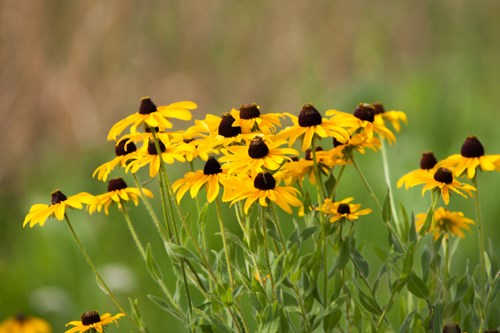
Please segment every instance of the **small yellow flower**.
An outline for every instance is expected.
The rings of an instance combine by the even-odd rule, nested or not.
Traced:
[[[253,104],[247,104],[241,105],[239,110],[232,109],[230,113],[235,119],[233,126],[240,126],[243,134],[246,134],[254,132],[260,132],[267,135],[275,133],[277,127],[281,127],[281,123],[280,118],[284,118],[284,114],[273,113],[261,114],[259,105]]]
[[[472,197],[472,191],[476,191],[476,188],[471,185],[459,182],[454,178],[451,170],[440,167],[435,172],[421,173],[417,175],[413,175],[414,179],[410,187],[421,184],[424,184],[422,191],[423,196],[427,190],[439,189],[445,204],[448,205],[450,196],[450,190],[460,195],[465,198],[467,198],[466,194]]]
[[[291,214],[292,210],[290,206],[297,207],[302,206],[302,202],[297,198],[298,191],[292,187],[284,187],[278,186],[276,180],[271,173],[259,173],[255,178],[251,178],[244,175],[240,177],[237,176],[225,178],[222,182],[224,186],[224,192],[222,200],[225,202],[231,201],[231,205],[239,201],[245,200],[244,209],[245,213],[247,213],[252,204],[257,200],[261,206],[268,206],[268,201],[274,202],[287,213]]]
[[[113,125],[108,134],[108,140],[115,140],[127,127],[131,126],[130,131],[135,134],[138,126],[144,123],[148,126],[154,128],[158,128],[161,130],[174,127],[173,126],[169,119],[173,118],[183,120],[191,120],[192,116],[191,111],[197,108],[196,103],[189,101],[183,101],[174,103],[164,106],[157,107],[151,100],[149,97],[142,97],[139,111],[119,121]]]
[[[349,138],[349,134],[346,129],[343,128],[340,123],[335,120],[329,119],[324,119],[316,108],[311,104],[305,104],[302,108],[298,117],[288,113],[284,113],[292,120],[293,125],[286,128],[279,132],[276,136],[278,138],[284,138],[289,140],[289,144],[290,146],[294,144],[296,140],[300,138],[302,141],[301,150],[305,151],[310,148],[315,135],[322,138],[329,137],[334,137],[340,142],[346,142]]]
[[[452,212],[442,207],[438,207],[434,212],[431,224],[429,231],[433,233],[436,240],[444,233],[447,237],[449,234],[453,234],[461,238],[465,237],[463,230],[470,230],[469,224],[474,224],[474,221],[468,218],[466,218],[462,212]],[[424,225],[427,215],[426,213],[421,213],[416,215],[416,219],[415,224],[418,232]]]
[[[0,333],[51,333],[52,331],[51,327],[48,322],[43,319],[35,317],[29,317],[21,314],[14,317],[8,318],[1,322],[0,323]]]
[[[118,325],[117,322],[118,319],[126,315],[122,313],[119,313],[113,316],[112,317],[110,313],[106,313],[101,316],[95,311],[89,311],[82,314],[80,321],[72,321],[66,324],[65,327],[71,326],[75,326],[65,331],[65,333],[74,333],[76,332],[81,333],[90,330],[96,331],[100,333],[103,333],[106,326],[112,323],[114,323]]]
[[[88,203],[87,208],[88,212],[92,214],[96,211],[100,212],[104,206],[105,215],[109,215],[109,206],[115,202],[119,207],[121,209],[124,203],[122,202],[133,201],[136,206],[138,205],[140,194],[141,196],[141,190],[144,195],[151,198],[154,195],[148,189],[144,188],[141,189],[128,187],[124,180],[121,178],[117,178],[115,179],[111,179],[108,184],[108,192],[94,197],[93,200]]]
[[[443,167],[454,168],[455,174],[456,176],[460,176],[466,171],[467,176],[470,180],[475,177],[476,169],[479,168],[483,171],[500,171],[500,167],[496,164],[500,159],[500,154],[492,155],[485,155],[484,147],[478,139],[474,136],[469,136],[462,145],[461,154],[455,154],[450,156],[441,162],[440,163]]]
[[[404,184],[407,191],[409,188],[419,184],[423,176],[428,173],[434,174],[435,170],[435,166],[437,165],[437,160],[432,152],[428,151],[423,153],[420,161],[420,168],[412,171],[404,175],[399,179],[397,183],[397,187],[401,188]]]
[[[130,154],[138,150],[133,142],[129,142],[125,139],[121,139],[115,146],[115,153],[116,157],[112,160],[101,165],[93,172],[92,177],[96,177],[102,181],[106,181],[108,176],[115,167],[119,166],[125,168],[127,163],[130,159]]]
[[[82,209],[84,203],[86,204],[93,200],[93,196],[91,194],[84,192],[68,197],[66,197],[60,190],[56,190],[51,193],[51,205],[43,204],[36,204],[31,207],[23,222],[23,226],[24,228],[28,223],[31,228],[37,224],[43,226],[48,218],[54,217],[58,220],[63,220],[66,212],[66,208],[71,208]]]
[[[369,214],[373,211],[368,208],[360,210],[362,204],[354,204],[349,202],[354,200],[353,196],[339,201],[334,202],[330,199],[325,199],[321,208],[320,207],[320,211],[330,216],[330,222],[333,223],[343,218],[351,221],[355,221],[361,216]]]
[[[205,165],[204,169],[186,173],[183,178],[176,180],[172,185],[173,190],[177,193],[176,198],[179,203],[185,193],[189,190],[192,198],[196,197],[196,196],[203,185],[206,185],[207,195],[207,201],[212,202],[216,199],[220,190],[220,178],[225,176],[225,174],[221,168],[221,166],[214,157],[209,157]]]
[[[386,111],[382,103],[378,102],[371,103],[375,110],[375,118],[374,122],[381,124],[383,126],[385,126],[385,121],[389,121],[396,132],[400,132],[401,127],[401,123],[407,124],[407,117],[405,113],[401,111],[392,110]]]

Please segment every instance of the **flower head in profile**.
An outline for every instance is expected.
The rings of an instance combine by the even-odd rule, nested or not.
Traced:
[[[323,118],[318,110],[311,104],[305,104],[300,112],[298,117],[288,113],[284,113],[293,121],[293,126],[287,127],[277,134],[277,138],[284,138],[289,140],[289,145],[292,146],[297,139],[301,139],[302,143],[301,147],[302,151],[306,151],[307,149],[311,148],[312,142],[315,136],[322,138],[329,137],[333,137],[341,142],[345,142],[349,139],[349,134],[346,129],[342,127],[339,123],[334,120]]]
[[[205,185],[207,192],[207,202],[213,202],[217,197],[220,190],[220,178],[225,176],[220,164],[212,155],[206,162],[203,170],[198,170],[194,172],[189,172],[185,174],[183,178],[176,180],[172,185],[173,190],[176,192],[176,198],[179,203],[185,193],[189,190],[192,198],[196,197],[201,187]]]
[[[459,176],[466,172],[468,178],[471,179],[475,177],[476,171],[478,168],[483,171],[500,171],[500,167],[496,164],[500,159],[500,154],[492,155],[485,155],[485,151],[483,146],[476,136],[468,136],[462,146],[460,154],[456,154],[449,156],[439,164],[445,167],[454,168],[455,175]]]
[[[452,171],[446,168],[441,167],[433,172],[423,173],[419,173],[418,175],[414,175],[414,181],[408,186],[411,187],[421,184],[425,184],[422,190],[422,195],[424,195],[426,191],[435,189],[440,191],[442,197],[445,204],[448,205],[450,197],[450,191],[454,192],[467,199],[467,195],[472,196],[472,191],[476,191],[476,188],[471,185],[457,181],[454,177]]]
[[[401,123],[407,124],[407,117],[405,113],[401,111],[391,110],[387,112],[381,102],[375,102],[370,104],[374,107],[375,113],[375,118],[374,122],[378,123],[383,126],[385,126],[385,121],[389,121],[396,132],[400,132],[401,128]]]
[[[292,187],[285,187],[279,186],[276,180],[272,174],[268,172],[264,172],[257,174],[253,179],[244,175],[240,177],[236,176],[223,179],[224,192],[222,200],[233,204],[239,201],[245,201],[244,208],[245,214],[256,200],[262,206],[268,206],[269,202],[273,202],[286,212],[291,214],[292,210],[291,206],[296,207],[302,206],[302,202],[297,197],[298,191]]]
[[[108,192],[96,196],[88,203],[87,208],[88,212],[92,214],[96,211],[100,212],[104,206],[105,215],[109,215],[109,206],[114,203],[118,205],[120,209],[123,207],[123,203],[132,200],[137,207],[141,194],[141,190],[143,195],[151,198],[154,195],[148,189],[144,188],[139,189],[137,188],[128,187],[125,181],[121,178],[110,179],[108,183]]]
[[[422,154],[420,161],[420,168],[412,171],[404,175],[399,179],[397,183],[397,187],[400,188],[404,185],[406,190],[413,186],[420,184],[422,181],[423,176],[429,173],[434,173],[437,164],[437,160],[435,156],[432,151],[427,151]]]
[[[280,118],[284,118],[283,114],[273,113],[262,114],[258,105],[254,103],[249,104],[244,104],[240,106],[239,110],[233,109],[231,110],[231,114],[235,120],[232,126],[239,126],[243,134],[246,134],[254,132],[260,132],[266,134],[275,134],[276,128],[281,126]]]
[[[27,316],[23,314],[19,314],[19,315],[5,319],[4,321],[0,322],[0,333],[51,333],[52,331],[51,327],[48,322],[43,319],[35,317]]]
[[[142,97],[139,111],[115,123],[110,130],[108,136],[108,140],[115,140],[127,127],[131,126],[130,130],[132,134],[137,131],[137,127],[142,124],[146,124],[147,126],[161,130],[172,128],[173,126],[169,119],[191,120],[192,116],[191,111],[197,108],[196,103],[189,101],[183,101],[174,103],[164,106],[157,107],[151,100],[149,97]]]
[[[431,225],[429,231],[434,234],[434,239],[438,239],[443,233],[447,236],[450,234],[455,235],[461,238],[465,237],[463,230],[470,230],[469,225],[474,224],[474,221],[468,218],[466,218],[462,212],[453,212],[446,209],[442,207],[438,207],[434,212],[432,219]],[[416,219],[415,224],[418,232],[424,225],[427,215],[426,213],[421,213],[416,215]]]
[[[92,176],[100,180],[105,181],[113,169],[118,166],[122,167],[126,167],[127,163],[130,159],[130,154],[137,150],[136,145],[132,142],[126,139],[122,139],[116,143],[115,148],[115,153],[116,157],[112,160],[101,165],[93,172]]]
[[[96,331],[100,333],[104,333],[105,326],[109,325],[113,323],[117,324],[118,319],[125,316],[125,314],[119,313],[113,316],[109,313],[106,313],[100,316],[97,311],[88,311],[81,315],[80,321],[72,321],[66,324],[65,327],[74,326],[64,332],[67,333],[82,333],[91,330],[92,333]]]
[[[361,216],[369,214],[373,211],[368,208],[364,209],[360,209],[362,204],[358,204],[350,203],[354,200],[353,196],[339,201],[333,201],[327,198],[323,203],[319,210],[329,216],[330,223],[333,223],[342,219],[346,219],[350,221],[355,221]]]
[[[93,196],[85,191],[72,196],[66,197],[60,190],[56,190],[51,193],[51,204],[36,204],[31,207],[23,222],[23,227],[29,223],[29,226],[32,227],[38,224],[43,227],[47,219],[54,217],[58,220],[63,220],[65,216],[66,210],[68,208],[82,209],[84,204],[86,204],[93,200]]]

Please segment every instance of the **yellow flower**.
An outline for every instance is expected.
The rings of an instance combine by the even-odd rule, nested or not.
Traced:
[[[320,210],[322,212],[330,216],[330,222],[333,223],[343,218],[353,221],[357,220],[361,216],[366,215],[372,212],[370,208],[360,210],[362,204],[355,204],[349,203],[355,198],[350,197],[340,201],[334,202],[330,199],[325,199]]]
[[[429,231],[433,233],[435,239],[438,239],[443,232],[447,236],[451,233],[461,238],[465,237],[463,230],[470,230],[469,224],[474,224],[474,221],[468,218],[466,218],[462,212],[452,212],[442,207],[438,207],[434,212],[431,224]],[[424,225],[427,215],[426,213],[421,213],[416,215],[416,219],[415,224],[418,232]]]
[[[407,125],[407,117],[405,113],[401,111],[389,110],[391,111],[386,111],[382,103],[378,102],[371,103],[375,110],[375,118],[374,122],[381,124],[383,126],[385,126],[385,120],[389,121],[396,132],[400,132],[401,126],[401,122]]]
[[[354,126],[353,123],[353,119],[352,115],[335,110],[330,110],[326,112],[327,116],[331,115],[338,119],[339,123],[350,128],[350,133],[363,132],[365,133],[370,141],[374,133],[378,134],[382,137],[387,139],[389,143],[395,142],[395,135],[387,128],[383,122],[375,121],[375,109],[372,105],[365,103],[359,103],[354,113]]]
[[[137,151],[131,154],[131,161],[127,166],[125,170],[126,172],[130,171],[135,174],[140,169],[145,166],[149,165],[149,174],[152,178],[156,176],[160,169],[161,160],[168,164],[173,164],[175,161],[186,162],[186,155],[191,153],[195,149],[192,145],[182,142],[175,142],[158,140],[158,144],[161,152],[159,155],[154,141],[150,141],[148,145]]]
[[[133,201],[136,206],[138,205],[140,194],[141,196],[141,190],[144,195],[148,197],[153,197],[152,192],[145,188],[140,189],[128,187],[124,180],[121,178],[111,179],[108,183],[108,192],[94,197],[93,200],[88,203],[87,208],[88,212],[92,214],[96,211],[101,212],[102,208],[104,207],[105,214],[108,215],[109,211],[109,206],[114,203],[118,204],[119,208],[121,209],[124,203],[122,202]]]
[[[128,142],[127,139],[121,139],[115,146],[115,153],[116,157],[112,160],[101,165],[93,172],[92,177],[96,177],[102,181],[106,181],[108,176],[114,168],[118,166],[122,167],[126,167],[127,163],[130,159],[130,153],[135,152],[137,149],[133,142]]]
[[[226,163],[222,168],[227,170],[229,174],[240,173],[246,174],[250,173],[254,174],[263,171],[274,171],[280,168],[283,163],[291,159],[286,155],[298,155],[298,152],[292,148],[278,148],[286,144],[287,140],[281,140],[273,141],[262,136],[256,136],[244,146],[231,146],[224,150],[225,155],[218,160]]]
[[[425,184],[422,190],[422,194],[423,196],[427,190],[439,189],[445,204],[448,205],[450,196],[450,190],[460,195],[465,198],[468,198],[463,192],[467,193],[470,196],[472,196],[472,191],[476,191],[476,188],[468,184],[462,183],[454,179],[452,171],[446,168],[439,168],[434,172],[420,173],[417,175],[413,175],[414,181],[408,186],[411,187],[421,184]]]
[[[119,313],[113,316],[112,317],[110,313],[106,313],[101,316],[95,311],[91,311],[81,314],[81,321],[72,321],[66,324],[65,327],[71,326],[75,326],[65,331],[65,333],[73,333],[77,332],[80,333],[85,332],[89,330],[98,332],[103,333],[106,326],[112,323],[117,324],[118,319],[125,316],[125,314]]]
[[[287,127],[276,135],[276,138],[282,138],[289,139],[289,146],[293,145],[296,140],[300,138],[302,141],[301,150],[305,151],[310,148],[315,135],[322,138],[329,137],[334,137],[340,142],[346,142],[349,138],[349,133],[335,120],[327,119],[323,119],[318,110],[312,104],[307,104],[303,106],[298,117],[288,113],[284,113],[293,121],[293,126]]]
[[[151,100],[149,97],[142,97],[139,111],[119,121],[113,125],[109,132],[107,139],[110,140],[115,140],[127,127],[131,126],[130,131],[135,134],[138,126],[144,123],[148,126],[154,128],[158,128],[161,130],[174,127],[173,126],[169,119],[172,118],[183,120],[191,120],[192,116],[191,111],[197,108],[196,103],[189,101],[183,101],[174,103],[164,106],[157,107]]]
[[[297,207],[302,206],[302,202],[297,198],[298,191],[292,187],[283,187],[277,186],[276,180],[271,173],[259,173],[254,179],[246,176],[225,178],[222,182],[224,186],[224,192],[222,200],[225,202],[231,201],[231,205],[239,201],[245,200],[244,209],[245,213],[247,213],[252,204],[257,200],[261,206],[268,206],[268,201],[274,202],[287,213],[291,214],[292,210],[290,206]]]
[[[255,132],[260,132],[266,134],[274,134],[276,130],[276,127],[281,127],[281,123],[280,118],[284,118],[284,115],[276,113],[261,114],[259,106],[253,103],[251,104],[247,104],[241,105],[239,111],[233,108],[230,113],[235,119],[233,126],[237,126],[241,127],[241,132],[244,134]]]
[[[183,178],[176,180],[172,185],[173,190],[177,193],[176,198],[179,203],[185,193],[189,190],[192,198],[196,197],[196,196],[203,185],[206,186],[208,202],[213,202],[218,195],[220,188],[220,178],[224,176],[221,166],[214,157],[209,157],[203,170],[198,170],[195,172],[189,172],[185,174]]]
[[[500,154],[494,155],[484,155],[484,148],[480,141],[474,136],[469,136],[462,145],[461,154],[455,154],[450,156],[441,162],[440,164],[444,167],[454,168],[455,175],[459,176],[466,171],[468,179],[474,178],[478,166],[483,171],[493,171],[495,170],[500,171],[500,167],[497,165],[500,160]]]
[[[8,318],[1,322],[0,323],[0,333],[51,333],[52,331],[51,327],[48,322],[43,319],[35,317],[28,317],[22,314],[15,317]]]
[[[350,163],[354,150],[364,155],[365,151],[365,148],[369,148],[376,152],[381,147],[381,143],[379,139],[375,137],[369,139],[365,132],[352,135],[345,143],[338,142],[334,137],[333,142],[334,148],[327,151],[321,151],[317,152],[317,158],[322,160],[324,164],[328,165],[329,167],[333,167],[337,165]]]
[[[432,152],[428,151],[423,153],[420,160],[420,168],[415,170],[411,171],[400,178],[397,183],[397,187],[400,188],[404,185],[406,190],[416,185],[420,184],[419,181],[421,181],[423,174],[425,176],[426,173],[434,174],[435,170],[435,166],[437,165],[437,160]]]
[[[66,197],[60,190],[56,190],[51,193],[51,205],[43,204],[36,204],[31,207],[23,222],[23,226],[24,228],[28,223],[31,228],[37,224],[43,226],[48,218],[54,217],[58,220],[63,220],[66,212],[66,208],[71,208],[82,209],[84,203],[86,204],[93,200],[93,196],[91,194],[84,192],[68,197]]]

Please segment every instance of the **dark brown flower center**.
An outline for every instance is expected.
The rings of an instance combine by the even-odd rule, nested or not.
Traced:
[[[261,172],[255,177],[254,182],[254,187],[261,190],[270,190],[275,188],[276,184],[276,182],[274,178],[271,173],[266,172],[264,173]]]
[[[227,113],[225,114],[224,114],[218,128],[218,134],[223,136],[227,138],[234,137],[240,134],[241,134],[241,127],[238,126],[234,127],[231,125],[233,124],[235,120],[233,116],[228,113]]]
[[[51,193],[51,201],[52,205],[54,205],[62,202],[68,199],[67,198],[60,190],[56,190]]]
[[[250,143],[248,150],[248,153],[251,158],[255,159],[262,158],[268,155],[269,151],[268,147],[262,138],[263,137],[256,136]]]
[[[217,174],[222,172],[221,166],[220,164],[214,157],[210,156],[205,164],[204,169],[203,171],[205,175],[212,175]]]
[[[101,320],[99,315],[98,312],[94,311],[87,311],[89,312],[84,312],[81,316],[81,321],[83,325],[88,326],[92,324],[98,323]]]
[[[420,169],[426,170],[430,170],[431,169],[437,164],[437,160],[434,155],[433,152],[429,151],[430,152],[424,152],[421,157],[420,164]]]
[[[240,106],[240,118],[243,119],[249,119],[258,118],[260,115],[260,111],[258,107],[255,103],[250,103],[252,104],[245,104]]]
[[[128,154],[137,150],[137,149],[134,143],[125,139],[124,139],[120,141],[115,145],[115,155],[118,156],[123,156]]]
[[[313,160],[313,156],[312,151],[311,149],[307,149],[305,155],[305,160]],[[322,151],[323,151],[323,148],[320,146],[319,146],[315,148],[315,152]]]
[[[23,323],[27,321],[28,319],[28,317],[23,313],[18,313],[15,317],[16,321],[19,323]]]
[[[158,110],[156,106],[151,100],[149,97],[143,97],[141,100],[139,111],[140,114],[149,114]]]
[[[443,333],[461,333],[461,329],[460,329],[459,325],[455,324],[446,324],[443,329]]]
[[[333,138],[333,147],[335,148],[339,146],[345,145],[346,144],[339,141],[335,138]]]
[[[385,109],[382,103],[380,102],[375,102],[370,104],[374,107],[374,113],[375,115],[383,113],[385,113]]]
[[[155,141],[151,140],[152,141],[149,141],[147,149],[149,154],[152,155],[158,155],[158,153],[155,145]],[[166,151],[166,147],[165,146],[161,140],[158,140],[158,144],[161,152],[162,153]]]
[[[322,123],[322,117],[319,111],[311,104],[307,104],[303,105],[302,109],[299,114],[298,119],[299,126],[304,127],[310,127],[314,126],[319,125]]]
[[[470,158],[479,157],[484,155],[484,148],[480,141],[474,136],[469,136],[465,141],[462,146],[461,151],[461,155],[464,157]]]
[[[438,181],[439,182],[447,184],[451,184],[453,181],[453,177],[452,173],[449,169],[445,168],[440,168],[435,172],[434,176],[434,180]]]
[[[159,127],[152,127],[148,125],[145,122],[144,125],[144,129],[146,133],[158,133],[159,131]]]
[[[360,103],[357,107],[354,112],[354,116],[362,120],[372,122],[374,121],[375,109],[372,105],[365,103]]]
[[[127,188],[127,185],[125,181],[121,178],[117,178],[109,180],[108,185],[108,192],[111,192]]]
[[[351,213],[349,204],[345,203],[340,203],[337,210],[337,213],[342,215],[345,214],[349,214]]]

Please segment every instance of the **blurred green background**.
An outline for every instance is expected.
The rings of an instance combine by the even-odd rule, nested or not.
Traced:
[[[31,204],[50,201],[50,191],[59,188],[68,195],[83,191],[101,193],[106,187],[90,177],[94,168],[113,157],[113,146],[105,140],[107,131],[114,122],[136,111],[141,96],[149,95],[159,105],[185,99],[194,100],[200,105],[195,117],[210,113],[218,115],[244,103],[257,102],[264,112],[289,112],[298,114],[302,104],[311,102],[320,110],[336,108],[350,113],[359,102],[383,101],[387,109],[404,110],[410,122],[397,137],[397,144],[389,148],[392,181],[418,166],[419,155],[426,150],[433,150],[439,159],[458,152],[466,136],[476,134],[489,154],[500,153],[499,109],[500,101],[500,2],[496,0],[348,1],[266,1],[180,0],[176,1],[88,0],[84,1],[42,0],[3,0],[0,4],[0,133],[2,140],[0,152],[0,319],[21,312],[47,317],[60,333],[65,322],[78,318],[81,312],[92,309],[115,312],[113,305],[97,288],[65,225],[51,219],[44,228],[21,229],[23,219]],[[82,212],[72,212],[71,217],[99,267],[109,276],[122,301],[129,295],[140,300],[146,320],[154,330],[184,328],[181,323],[162,320],[163,313],[146,299],[145,293],[160,294],[144,270],[120,216],[86,215]],[[498,196],[499,175],[492,173],[479,176],[486,235],[492,238],[497,256],[500,238],[496,224],[500,215]],[[380,154],[369,153],[359,161],[380,196],[384,195]],[[460,244],[454,266],[459,271],[468,259],[476,264],[477,242],[473,231]],[[417,213],[425,209],[427,202],[421,199],[419,188],[409,192],[397,191],[397,198]],[[359,226],[358,237],[374,244],[384,235],[382,225],[364,223]],[[347,174],[351,188],[344,188],[344,195],[354,195],[368,206],[373,206],[355,174]],[[472,202],[458,198],[451,205],[475,219]],[[144,211],[138,208],[135,212],[139,222]],[[129,330],[128,323],[122,320],[122,330]],[[144,231],[153,231],[146,220]],[[178,177],[184,169],[171,171]]]

